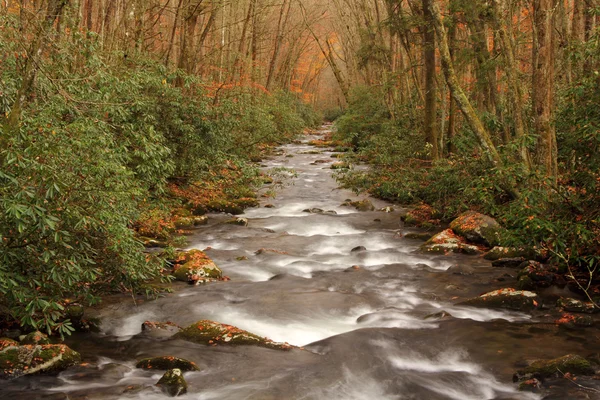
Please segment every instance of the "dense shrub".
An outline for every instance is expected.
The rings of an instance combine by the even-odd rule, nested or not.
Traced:
[[[56,42],[44,57],[43,73],[37,75],[34,89],[28,94],[17,125],[8,120],[22,81],[22,55],[13,36],[18,29],[0,29],[1,82],[0,101],[2,131],[0,146],[0,318],[33,328],[68,333],[71,328],[64,316],[64,306],[70,302],[93,303],[104,293],[115,291],[143,292],[147,281],[161,277],[162,261],[145,253],[133,230],[142,212],[160,220],[189,198],[178,198],[177,184],[188,184],[225,175],[221,171],[234,170],[221,190],[206,189],[227,197],[248,195],[258,173],[248,160],[261,144],[287,140],[315,120],[309,109],[290,94],[278,93],[273,96],[248,90],[232,91],[221,99],[211,96],[198,79],[180,72],[170,73],[163,65],[140,57],[102,52],[93,33],[84,36],[78,30]],[[2,16],[2,26],[14,24],[12,17]],[[168,228],[169,220],[155,229]]]

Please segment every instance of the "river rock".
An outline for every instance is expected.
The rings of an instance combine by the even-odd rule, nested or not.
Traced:
[[[351,168],[350,167],[350,164],[346,162],[336,162],[332,164],[330,168],[334,170],[347,169]]]
[[[459,303],[459,305],[487,308],[498,308],[522,311],[533,310],[539,306],[537,293],[521,290],[517,290],[510,288],[506,288],[486,293],[478,297],[472,298]]]
[[[0,339],[0,378],[5,379],[10,379],[22,376],[43,373],[51,373],[60,372],[80,362],[81,358],[80,354],[62,344],[20,344],[10,339]]]
[[[571,298],[561,298],[557,300],[557,306],[569,312],[582,313],[596,313],[600,311],[594,304],[590,302],[586,302],[579,300]]]
[[[177,280],[193,283],[203,283],[212,280],[222,278],[222,271],[203,251],[197,250],[193,250],[181,253],[176,257],[173,275]]]
[[[570,373],[576,375],[594,375],[595,371],[588,360],[578,355],[569,354],[552,360],[537,360],[525,368],[516,372],[513,376],[513,382],[521,381],[533,378],[534,377],[538,379],[542,378],[560,377],[567,373]]]
[[[367,250],[366,247],[362,246],[358,246],[351,249],[351,253],[362,252]]]
[[[225,222],[225,224],[229,224],[247,227],[249,223],[248,219],[246,218],[235,218]]]
[[[423,232],[412,232],[404,235],[405,238],[410,239],[425,241],[427,241],[432,238],[433,235],[431,233]]]
[[[573,330],[574,329],[591,327],[594,326],[594,322],[593,318],[589,315],[575,315],[568,313],[566,313],[561,316],[562,317],[554,322],[560,327]]]
[[[146,321],[141,326],[143,335],[149,337],[157,339],[166,339],[171,337],[181,330],[181,327],[174,323],[169,321],[165,322]]]
[[[367,199],[363,200],[353,201],[347,200],[341,205],[344,206],[349,206],[353,207],[359,211],[373,211],[376,209],[375,208],[371,201]]]
[[[536,378],[531,378],[520,383],[517,390],[526,392],[539,393],[542,388],[542,383]]]
[[[486,246],[493,246],[498,244],[499,240],[499,235],[502,228],[498,222],[493,218],[473,211],[465,212],[450,223],[450,228],[459,235],[465,237],[468,241],[485,245]]]
[[[176,357],[168,356],[164,356],[160,357],[156,357],[146,358],[141,360],[136,363],[136,368],[144,369],[165,370],[178,369],[182,371],[198,371],[200,370],[195,363],[187,360]]]
[[[527,259],[535,259],[536,257],[535,251],[529,249],[509,247],[495,246],[484,254],[483,258],[487,260],[493,261],[505,258],[516,258],[521,257]]]
[[[179,229],[208,224],[208,217],[204,215],[200,216],[181,216],[176,218],[174,222],[176,228]]]
[[[168,371],[160,378],[156,385],[159,386],[162,392],[172,397],[180,396],[187,393],[187,384],[180,369],[175,368]]]
[[[25,345],[45,345],[50,344],[50,341],[47,335],[41,332],[37,331],[28,334],[20,338],[20,344]]]
[[[311,208],[309,209],[305,209],[301,212],[307,213],[316,214],[323,214],[324,212],[324,210],[319,208]]]
[[[508,268],[518,268],[525,260],[524,258],[520,257],[516,257],[512,258],[501,258],[493,261],[492,264],[493,267]]]
[[[168,246],[168,245],[167,241],[152,238],[144,237],[143,237],[138,238],[140,239],[146,248],[164,248]]]
[[[273,342],[271,339],[265,338],[233,326],[209,320],[201,320],[185,328],[176,334],[173,338],[181,339],[201,344],[212,345],[251,345],[281,350],[288,350],[293,347],[286,343],[281,343]]]
[[[450,229],[446,229],[430,238],[427,242],[420,247],[421,251],[428,253],[460,253],[472,255],[480,254],[481,252],[477,246],[467,244],[465,239],[457,235]]]
[[[425,228],[431,228],[438,225],[440,221],[433,216],[437,213],[430,205],[422,204],[409,211],[400,218],[406,226],[413,226]]]
[[[546,287],[550,286],[555,279],[556,275],[554,271],[550,268],[536,261],[529,260],[524,262],[520,264],[519,268],[521,269],[517,276],[520,281],[522,277],[527,277],[532,282],[534,286],[539,287]]]

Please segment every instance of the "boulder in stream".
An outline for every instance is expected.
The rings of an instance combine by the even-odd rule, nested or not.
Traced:
[[[501,230],[502,229],[499,223],[493,218],[477,212],[470,211],[465,213],[464,213],[451,222],[450,228],[459,235],[474,243],[478,243],[487,246],[493,246],[498,244]]]
[[[579,300],[571,298],[561,298],[557,300],[557,306],[569,312],[582,313],[596,313],[600,311],[594,304],[590,302],[586,302]]]
[[[172,397],[180,396],[187,393],[187,384],[180,369],[175,368],[168,371],[164,374],[156,384],[160,388],[162,392]]]
[[[578,355],[569,354],[562,357],[549,360],[538,360],[532,363],[527,367],[516,372],[513,376],[513,381],[516,382],[522,381],[534,378],[540,379],[555,377],[562,377],[563,375],[568,373],[576,375],[594,375],[595,371],[590,362],[584,358]]]
[[[242,226],[247,227],[249,223],[248,219],[246,218],[241,218],[237,217],[239,218],[234,218],[225,222],[225,224],[228,224]]]
[[[208,281],[222,278],[222,271],[203,251],[197,250],[192,250],[178,254],[175,261],[173,276],[178,280],[193,283],[203,283]]]
[[[208,223],[208,217],[204,215],[200,216],[195,216],[180,216],[175,219],[174,223],[176,228],[179,229],[191,227],[195,226],[204,225]]]
[[[165,370],[178,369],[182,371],[198,371],[200,370],[195,363],[187,360],[176,357],[170,356],[164,356],[160,357],[156,357],[146,358],[141,360],[136,363],[136,368],[144,369]]]
[[[171,337],[181,330],[181,327],[174,323],[169,321],[165,322],[145,321],[142,325],[142,334],[145,336],[157,339],[166,339]]]
[[[535,309],[539,306],[537,293],[523,290],[516,290],[512,288],[505,288],[482,294],[481,296],[469,299],[459,303],[459,305],[463,305],[475,307],[488,308],[495,308],[508,309],[518,311],[526,311]]]
[[[20,344],[23,345],[45,345],[50,344],[50,341],[47,335],[38,331],[34,331],[20,338]]]
[[[251,345],[280,350],[288,350],[294,347],[286,343],[279,343],[233,326],[209,320],[201,320],[185,328],[176,334],[174,338],[190,341],[196,343],[210,345]]]
[[[81,358],[80,354],[63,344],[20,344],[13,340],[12,339],[0,339],[0,378],[5,379],[11,379],[26,375],[45,373],[53,373],[60,372],[80,362]]]
[[[480,254],[481,252],[477,246],[467,244],[465,239],[457,235],[450,229],[446,229],[430,238],[426,243],[421,246],[421,251],[428,253],[460,253],[472,255]]]
[[[535,251],[530,249],[509,247],[495,246],[486,253],[484,255],[484,259],[494,261],[501,259],[510,258],[516,258],[521,257],[527,259],[535,259],[536,257]]]
[[[341,205],[344,206],[349,206],[353,207],[359,211],[373,211],[376,209],[375,208],[371,201],[367,199],[363,199],[365,200],[359,200],[355,201],[347,200]]]

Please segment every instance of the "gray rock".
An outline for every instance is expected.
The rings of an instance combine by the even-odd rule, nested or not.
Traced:
[[[180,396],[187,393],[187,383],[184,378],[181,370],[176,368],[168,371],[160,378],[156,385],[159,386],[162,392],[172,397]]]

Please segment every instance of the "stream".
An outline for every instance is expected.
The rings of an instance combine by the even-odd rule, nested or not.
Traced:
[[[514,271],[491,267],[490,262],[476,256],[420,254],[417,248],[423,243],[403,236],[420,230],[401,226],[401,207],[371,198],[377,210],[361,212],[341,204],[347,199],[365,199],[337,186],[330,167],[336,160],[327,148],[317,155],[308,141],[322,137],[325,127],[318,134],[303,136],[302,142],[282,146],[278,154],[263,162],[263,170],[289,176],[275,189],[276,197],[261,197],[261,207],[245,210],[248,227],[222,224],[232,216],[210,213],[208,225],[198,227],[189,238],[189,249],[203,249],[232,281],[195,286],[174,282],[175,292],[159,299],[134,302],[125,296],[107,301],[98,312],[103,324],[101,334],[75,334],[65,342],[81,353],[86,363],[55,376],[25,377],[1,384],[1,399],[167,399],[154,385],[163,372],[135,369],[136,360],[153,356],[176,356],[196,362],[202,371],[185,373],[189,392],[180,399],[369,399],[477,400],[488,399],[542,399],[541,395],[517,391],[511,374],[533,359],[558,357],[570,353],[584,355],[600,351],[597,331],[561,331],[551,324],[540,323],[529,314],[455,306],[459,301],[495,289],[514,285]],[[160,340],[141,333],[143,321],[171,321],[183,327],[203,318],[233,325],[268,338],[301,347],[285,352],[256,347],[205,346],[179,340]],[[594,398],[592,392],[586,397],[571,397],[572,383],[566,383],[544,399]],[[334,213],[306,213],[311,207]]]

